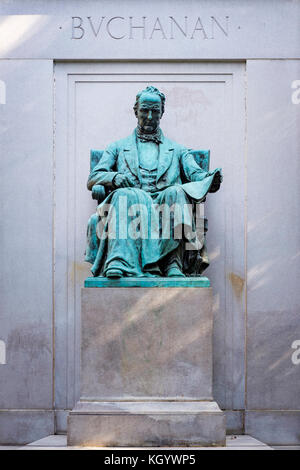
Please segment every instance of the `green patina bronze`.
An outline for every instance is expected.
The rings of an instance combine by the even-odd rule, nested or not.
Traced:
[[[110,279],[106,277],[90,277],[85,280],[84,287],[141,287],[168,287],[168,288],[172,287],[176,288],[181,287],[210,287],[210,282],[208,278],[204,276],[199,277],[151,277],[153,278],[143,277],[138,278],[136,277],[122,277],[118,279]]]
[[[165,96],[154,87],[148,87],[137,95],[134,109],[138,124],[132,135],[109,145],[104,152],[93,150],[91,154],[91,170],[87,185],[93,196],[99,203],[96,214],[92,215],[88,223],[87,238],[86,260],[92,264],[91,270],[96,279],[90,278],[86,279],[86,287],[96,286],[139,285],[143,282],[150,286],[182,286],[186,284],[185,277],[190,277],[187,283],[190,287],[193,278],[195,287],[210,285],[206,277],[201,282],[199,276],[209,264],[205,244],[205,223],[201,232],[196,225],[196,204],[204,201],[208,192],[217,192],[222,181],[221,168],[209,171],[209,151],[191,151],[164,136],[159,126],[165,104]],[[164,208],[176,208],[176,217],[171,213],[171,227],[173,221],[173,230],[166,237],[164,231],[165,218],[160,219],[159,212]],[[103,236],[113,225],[115,229],[114,236]],[[136,228],[140,237],[132,236],[132,226]],[[195,249],[187,249],[187,243],[193,241]],[[170,278],[176,278],[179,283],[171,282]],[[191,207],[191,211],[186,211],[186,207]],[[161,281],[167,277],[170,281]]]

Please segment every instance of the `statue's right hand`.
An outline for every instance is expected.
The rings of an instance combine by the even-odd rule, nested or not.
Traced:
[[[134,185],[130,179],[129,178],[129,177],[123,174],[118,173],[114,178],[113,181],[113,183],[116,188],[133,187]]]

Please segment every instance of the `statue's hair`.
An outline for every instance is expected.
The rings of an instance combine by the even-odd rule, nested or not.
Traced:
[[[143,94],[148,93],[152,93],[159,96],[161,101],[162,109],[162,114],[164,113],[165,103],[165,95],[156,88],[157,87],[151,86],[147,86],[147,88],[139,92],[136,96],[136,100],[135,104],[133,108],[136,116],[137,114],[137,109],[140,98]]]

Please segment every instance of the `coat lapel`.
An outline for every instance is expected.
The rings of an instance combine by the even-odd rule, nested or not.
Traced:
[[[174,144],[162,135],[162,142],[159,146],[159,155],[157,177],[156,182],[165,173],[170,166],[172,161],[174,148]],[[141,182],[141,178],[139,170],[139,162],[137,146],[136,139],[136,132],[134,131],[132,135],[128,139],[124,148],[124,157],[131,172],[138,177]]]
[[[156,181],[158,181],[160,178],[166,171],[170,166],[172,161],[173,156],[174,146],[169,140],[165,138],[163,134],[162,135],[162,144],[159,145],[159,157],[158,166],[157,177]]]
[[[124,157],[131,172],[135,175],[140,179],[139,166],[139,161],[138,156],[136,139],[136,135],[135,130],[132,135],[129,137],[125,147],[124,148]]]

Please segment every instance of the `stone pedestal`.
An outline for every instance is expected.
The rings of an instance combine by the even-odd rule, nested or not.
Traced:
[[[70,414],[68,426],[68,445],[123,446],[188,446],[225,445],[225,417],[212,397],[212,293],[210,287],[180,287],[180,282],[186,286],[186,279],[168,281],[168,287],[156,287],[152,280],[152,287],[122,287],[115,284],[123,281],[108,281],[107,287],[92,287],[82,289],[82,329],[81,398]]]

